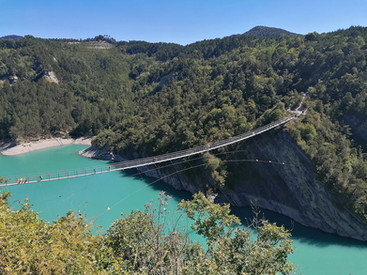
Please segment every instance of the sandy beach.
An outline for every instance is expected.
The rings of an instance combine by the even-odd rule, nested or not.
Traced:
[[[66,145],[75,144],[87,145],[91,146],[91,138],[66,139],[60,138],[52,138],[50,139],[46,139],[33,142],[29,142],[21,144],[11,147],[4,146],[2,149],[0,146],[0,153],[3,155],[7,156],[11,156],[18,155],[30,152],[49,148]]]

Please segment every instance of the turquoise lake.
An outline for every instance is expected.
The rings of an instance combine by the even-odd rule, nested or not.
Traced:
[[[128,173],[118,172],[58,181],[28,184],[5,188],[1,191],[12,191],[12,201],[18,200],[24,201],[25,196],[29,198],[34,210],[40,213],[40,217],[49,221],[55,220],[71,209],[86,215],[87,220],[102,228],[97,230],[102,232],[110,226],[112,222],[121,216],[121,212],[128,213],[137,209],[144,209],[144,205],[153,199],[157,200],[160,190],[173,197],[169,202],[169,210],[173,213],[180,199],[188,199],[192,196],[186,192],[176,191],[166,184],[160,182],[149,184],[155,180],[135,175],[133,171]],[[367,243],[359,242],[314,230],[292,222],[290,218],[267,211],[263,211],[267,219],[292,230],[293,245],[296,249],[290,260],[297,266],[297,274],[367,274]],[[22,155],[9,157],[0,155],[0,176],[7,177],[18,177],[76,168],[96,167],[109,162],[89,159],[79,156],[77,152],[87,147],[82,145],[70,145],[38,151]],[[234,208],[233,212],[245,222],[247,218],[251,217],[251,211],[246,208]],[[192,232],[189,236],[195,240],[198,239]]]

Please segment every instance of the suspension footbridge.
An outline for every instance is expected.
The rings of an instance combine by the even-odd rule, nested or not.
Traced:
[[[263,126],[233,137],[220,141],[187,149],[156,156],[118,162],[107,165],[97,167],[66,170],[29,176],[23,176],[11,178],[6,183],[0,184],[0,187],[4,187],[39,182],[44,182],[81,177],[106,173],[124,170],[166,162],[191,156],[203,153],[223,147],[243,141],[273,129],[284,124],[293,119],[299,117],[300,113],[298,112],[292,115]]]

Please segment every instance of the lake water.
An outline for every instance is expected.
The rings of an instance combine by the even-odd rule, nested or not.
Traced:
[[[29,198],[34,210],[40,213],[40,217],[50,221],[56,220],[59,216],[63,216],[71,209],[86,215],[94,224],[102,227],[101,231],[106,230],[117,218],[121,217],[121,212],[128,213],[137,209],[143,209],[145,204],[158,197],[160,190],[173,197],[169,202],[169,210],[173,213],[180,199],[188,199],[192,196],[188,193],[174,190],[169,186],[163,183],[150,184],[153,180],[138,176],[132,176],[133,172],[129,174],[121,172],[113,172],[104,174],[52,182],[35,183],[5,188],[1,190],[12,192],[12,201],[18,200],[24,201],[25,196]],[[297,274],[346,274],[363,275],[367,274],[367,244],[340,237],[304,227],[296,223],[292,223],[289,218],[265,210],[266,218],[292,230],[292,236],[296,250],[289,258],[297,267]],[[89,159],[79,156],[77,152],[87,147],[82,145],[71,145],[53,148],[17,156],[8,157],[0,155],[0,176],[9,177],[19,177],[75,168],[96,167],[108,162]],[[251,210],[244,208],[234,208],[233,212],[244,221],[251,216]],[[197,239],[195,235],[191,233],[190,238]]]

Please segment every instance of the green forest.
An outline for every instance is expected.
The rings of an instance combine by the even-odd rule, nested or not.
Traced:
[[[330,33],[310,33],[304,36],[283,32],[274,33],[264,27],[257,32],[198,42],[185,46],[169,43],[150,43],[142,41],[119,42],[110,37],[100,36],[88,40],[43,39],[27,36],[17,41],[6,39],[0,40],[0,140],[19,142],[53,136],[94,136],[94,144],[127,157],[138,157],[151,156],[213,142],[236,135],[285,116],[288,108],[297,107],[306,93],[307,115],[287,126],[287,131],[314,163],[317,174],[331,192],[343,199],[352,211],[367,221],[367,184],[366,139],[357,136],[347,122],[347,118],[353,116],[365,121],[367,117],[367,27],[352,27]],[[208,154],[203,160],[213,163],[212,176],[221,186],[230,184],[226,179],[226,167],[220,164],[220,158]]]

